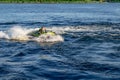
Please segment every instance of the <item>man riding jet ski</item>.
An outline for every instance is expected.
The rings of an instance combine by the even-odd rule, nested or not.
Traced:
[[[34,37],[39,37],[41,35],[49,35],[53,36],[57,34],[56,33],[51,31],[47,31],[45,27],[41,27],[39,30],[31,33],[29,34]]]

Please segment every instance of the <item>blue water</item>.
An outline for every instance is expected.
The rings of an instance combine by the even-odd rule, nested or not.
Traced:
[[[33,29],[41,26],[45,26],[54,30],[57,30],[57,32],[64,32],[59,34],[64,38],[64,42],[39,43],[34,41],[15,41],[1,38],[0,41],[0,80],[120,80],[120,3],[104,3],[102,4],[0,4],[0,31],[2,32],[7,31],[11,28],[15,26],[20,26],[23,28]]]

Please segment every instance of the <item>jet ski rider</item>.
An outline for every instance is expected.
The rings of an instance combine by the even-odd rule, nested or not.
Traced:
[[[39,30],[39,33],[42,34],[47,33],[46,28],[45,27],[41,27]]]

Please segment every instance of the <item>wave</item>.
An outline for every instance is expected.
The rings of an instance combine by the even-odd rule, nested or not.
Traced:
[[[12,21],[8,22],[10,21],[6,22],[0,22],[0,25],[41,25],[52,26],[50,25],[59,26],[63,26],[67,25],[71,26],[69,25],[77,26],[82,25],[80,26],[85,25],[90,25],[88,26],[93,25],[105,25],[109,26],[114,25],[120,25],[119,19],[114,21],[110,21],[112,20],[108,21],[107,20],[105,21],[99,21],[98,19],[98,22],[95,18],[95,20],[73,20],[75,21],[71,20],[63,20],[65,21],[57,20],[52,20],[47,22],[41,21],[18,21],[20,22],[14,21]]]
[[[48,27],[48,30],[53,30],[53,31],[58,33],[61,34],[68,32],[99,32],[97,31],[102,32],[120,32],[120,28],[115,26],[107,26],[109,27],[105,26],[59,26],[55,27],[57,26],[51,26],[53,27]]]
[[[4,38],[9,39],[9,37],[4,31],[0,31],[0,38]]]
[[[0,31],[0,38],[3,38],[13,40],[26,41],[31,41],[44,42],[51,42],[60,41],[64,41],[63,37],[62,37],[59,35],[53,36],[49,36],[49,39],[47,38],[48,36],[44,35],[40,35],[42,36],[35,38],[37,37],[33,37],[28,34],[30,33],[39,29],[40,28],[33,28],[35,29],[31,28],[27,29],[28,28],[24,28],[20,26],[15,26],[11,28],[7,31]]]
[[[21,25],[25,24],[23,25],[28,25],[41,24],[47,24],[44,22],[36,22],[30,21],[18,22],[12,21],[14,22],[1,22],[0,25],[16,25],[23,24]]]
[[[57,31],[59,33],[64,34],[65,38],[65,42],[66,40],[68,41],[77,43],[82,41],[83,43],[83,41],[86,42],[105,42],[103,41],[107,42],[106,41],[110,42],[108,41],[117,42],[120,40],[120,28],[117,26],[118,27],[114,26],[108,26],[110,27],[102,26],[65,26],[63,27],[52,27],[51,30]]]
[[[39,29],[40,28],[24,28],[21,26],[15,26],[11,28],[6,31],[0,31],[0,38],[3,38],[17,40],[24,40],[26,41],[31,40],[39,42],[47,42],[62,41],[64,40],[63,37],[59,36],[65,34],[66,34],[76,37],[74,36],[79,37],[80,37],[84,39],[84,36],[89,36],[87,37],[95,36],[99,38],[106,38],[106,36],[113,38],[117,37],[118,38],[120,32],[120,28],[115,26],[111,26],[113,27],[109,26],[110,27],[103,26],[56,26],[46,27],[48,31],[52,31],[56,33],[57,34],[58,34],[57,36],[53,37],[52,36],[48,39],[47,40],[47,36],[44,35],[37,38],[31,38],[30,35],[27,35],[30,33]]]

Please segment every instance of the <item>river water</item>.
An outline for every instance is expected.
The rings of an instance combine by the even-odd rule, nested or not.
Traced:
[[[0,80],[120,80],[120,3],[105,3],[101,4],[97,3],[96,4],[90,3],[92,4],[0,4]],[[62,37],[65,41],[49,42],[40,42],[28,40],[20,41],[22,40],[11,40],[12,37],[22,35],[27,35],[23,33],[29,32],[37,29],[42,26],[45,26],[48,30],[52,30]]]

